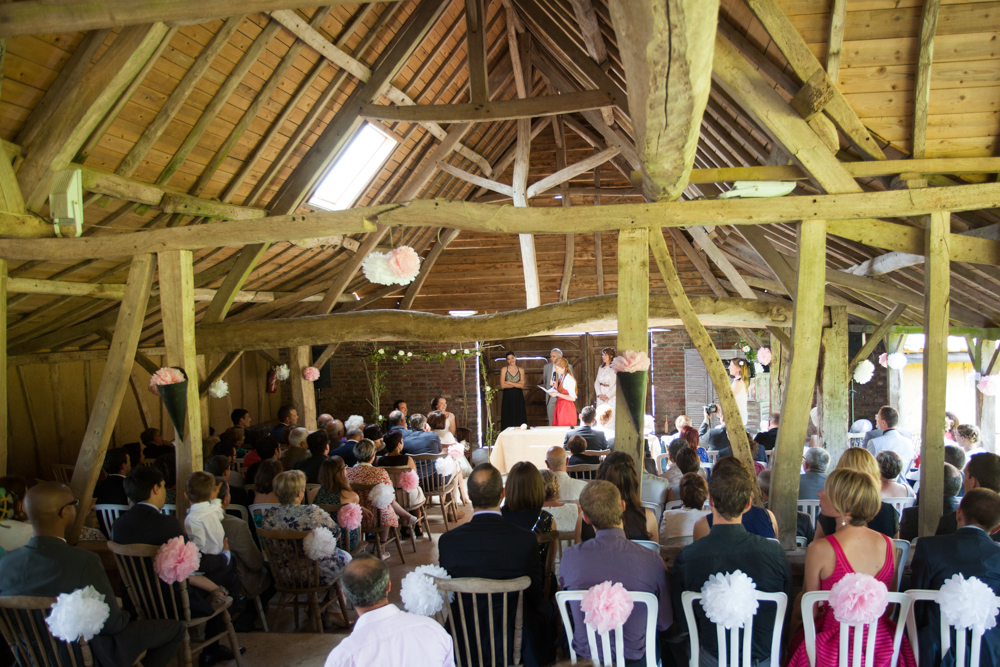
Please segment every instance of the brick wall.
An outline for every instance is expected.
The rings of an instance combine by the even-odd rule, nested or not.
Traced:
[[[879,355],[886,351],[884,344],[880,343],[869,358],[873,361],[875,368],[872,380],[864,385],[853,382],[848,386],[855,391],[852,395],[853,401],[853,407],[849,399],[850,423],[860,419],[869,419],[874,425],[876,413],[882,406],[888,404],[888,369],[882,367],[877,361]]]

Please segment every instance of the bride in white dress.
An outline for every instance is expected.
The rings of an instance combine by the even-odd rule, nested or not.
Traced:
[[[617,377],[615,373],[611,368],[610,364],[616,354],[614,348],[609,347],[602,350],[602,364],[598,370],[595,382],[596,408],[606,405],[615,406]]]

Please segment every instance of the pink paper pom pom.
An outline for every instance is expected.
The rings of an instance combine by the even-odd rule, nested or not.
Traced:
[[[348,503],[341,507],[337,514],[337,523],[343,528],[349,530],[354,530],[360,527],[362,520],[362,511],[360,505],[353,503]]]
[[[987,375],[981,377],[977,384],[978,389],[983,395],[990,396],[994,396],[1000,393],[1000,375]]]
[[[757,352],[757,361],[763,365],[766,366],[770,365],[773,359],[773,355],[771,349],[767,347],[761,347]]]
[[[320,371],[315,367],[309,366],[303,370],[303,375],[304,379],[310,382],[314,382],[319,379],[320,375]]]
[[[617,373],[622,372],[630,373],[648,371],[650,367],[650,360],[645,352],[628,350],[621,355],[614,358],[611,364],[611,368]]]
[[[463,444],[458,443],[448,446],[448,454],[454,459],[458,459],[464,456],[464,449]]]
[[[390,272],[403,284],[410,282],[416,277],[419,272],[420,266],[420,257],[413,249],[407,246],[402,246],[391,251],[388,255],[387,261]]]
[[[172,584],[186,579],[197,570],[200,564],[200,554],[196,545],[190,542],[186,542],[184,537],[179,536],[171,539],[159,548],[154,559],[154,569],[161,580],[168,584]]]
[[[888,368],[888,357],[887,353],[883,353],[879,356],[878,361],[879,365],[884,368]]]
[[[419,481],[416,473],[412,470],[408,470],[400,475],[399,482],[402,489],[408,493],[416,489],[419,485]]]
[[[884,614],[888,603],[888,592],[886,586],[870,575],[858,573],[851,573],[846,575],[830,589],[829,604],[837,621],[854,626],[872,623]]]
[[[594,628],[597,633],[605,633],[623,624],[631,614],[633,607],[633,602],[622,584],[606,581],[590,588],[581,602],[581,609],[585,614],[585,623]]]
[[[185,381],[184,374],[178,369],[171,367],[163,367],[156,371],[151,377],[149,387],[149,391],[155,395],[159,396],[158,386],[162,385],[175,384]]]

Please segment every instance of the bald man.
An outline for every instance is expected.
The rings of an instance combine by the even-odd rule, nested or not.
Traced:
[[[564,447],[554,446],[548,450],[546,457],[546,465],[559,481],[559,500],[563,502],[568,501],[577,502],[583,489],[587,485],[587,480],[578,480],[570,477],[566,471],[568,454]]]
[[[98,662],[105,667],[131,667],[145,650],[143,664],[147,667],[164,667],[175,655],[183,639],[184,627],[179,621],[167,620],[130,621],[130,615],[119,608],[113,589],[97,554],[70,546],[65,542],[66,529],[75,521],[78,502],[68,487],[56,482],[42,482],[31,488],[26,494],[25,507],[34,535],[25,547],[12,552],[0,560],[0,595],[7,596],[19,595],[53,597],[92,585],[104,598],[110,609],[110,614],[100,633],[89,642]]]

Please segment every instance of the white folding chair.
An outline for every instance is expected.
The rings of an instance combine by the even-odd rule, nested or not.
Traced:
[[[813,528],[815,528],[820,511],[820,500],[805,500],[799,499],[797,506],[798,511],[808,514]]]
[[[851,667],[869,667],[873,665],[878,619],[873,623],[866,626],[851,626],[845,623],[840,623],[839,644],[839,667],[848,667],[848,646],[853,642]],[[814,604],[829,601],[830,591],[815,591],[802,594],[801,607],[806,651],[810,666],[816,667],[816,634],[814,612]],[[906,618],[909,614],[913,600],[906,594],[889,592],[888,596],[889,604],[899,604],[899,619]],[[897,665],[905,624],[901,622],[897,624],[893,640],[893,652],[890,665]],[[864,629],[868,629],[868,642],[863,642]],[[862,651],[864,651],[864,658],[862,661]]]
[[[718,665],[721,667],[742,665],[746,667],[752,662],[751,652],[752,648],[753,620],[752,618],[742,630],[744,634],[741,651],[739,635],[741,628],[733,628],[729,630],[731,643],[727,646],[726,629],[717,625]],[[772,667],[779,667],[782,632],[787,604],[787,596],[784,592],[771,593],[756,591],[757,601],[773,601],[777,606],[773,628],[770,659]],[[682,595],[682,604],[688,628],[691,647],[690,667],[699,667],[700,647],[697,622],[695,616],[693,606],[694,601],[702,598],[701,592],[686,591]],[[727,654],[732,657],[727,659]]]
[[[280,506],[280,503],[261,503],[259,504],[251,504],[248,508],[249,513],[248,520],[251,516],[258,528],[261,526],[260,521],[257,517],[262,517],[265,512],[269,509]]]
[[[655,469],[660,473],[665,473],[669,465],[669,458],[667,453],[663,453],[654,456]]]
[[[671,501],[668,501],[665,506],[665,510],[677,509],[683,507],[684,501],[682,500],[675,500]]]
[[[892,505],[900,517],[902,517],[903,510],[913,506],[915,502],[915,498],[905,497],[893,497],[891,498],[882,498],[882,502]]]
[[[796,546],[799,548],[803,548],[807,547],[807,538],[803,536],[796,536]]]
[[[709,459],[709,463],[710,463],[714,466],[715,463],[717,463],[719,452],[718,450],[706,450]]]
[[[660,545],[656,542],[649,540],[631,540],[636,544],[643,546],[655,552],[659,553],[660,549]]]
[[[662,514],[662,511],[660,507],[657,503],[647,502],[641,502],[642,507],[651,510],[655,516],[657,525],[659,525]]]
[[[980,664],[980,650],[983,631],[977,631],[973,628],[961,631],[959,638],[959,630],[949,625],[946,619],[941,614],[940,629],[941,636],[940,647],[942,660],[951,649],[951,632],[954,628],[956,634],[955,661],[956,667],[974,667]],[[918,640],[915,613],[909,613],[906,619],[906,627],[909,640],[915,656],[919,660]],[[937,600],[939,591],[914,589],[905,593],[914,602],[923,601],[938,604]],[[965,659],[968,651],[970,660]],[[1000,595],[996,599],[1000,605]]]
[[[900,539],[893,539],[892,541],[895,549],[902,552],[901,554],[897,553],[896,563],[898,568],[897,579],[897,592],[901,587],[901,582],[911,544],[908,541]]]
[[[244,522],[248,522],[249,518],[249,514],[247,508],[240,505],[230,505],[226,510],[227,513],[231,513],[234,512],[240,516]]]
[[[113,524],[122,513],[126,512],[131,508],[127,505],[111,504],[98,504],[93,507],[99,518],[99,525],[103,525],[107,529],[109,536]]]
[[[175,504],[165,504],[161,510],[161,513],[167,515],[172,516],[176,516],[177,512],[177,508]]]
[[[600,634],[602,652],[598,654],[597,633],[592,627],[586,626],[590,655],[594,664],[601,664],[605,667],[625,667],[623,628],[622,624],[608,632]],[[646,640],[645,657],[646,667],[657,667],[656,644],[656,624],[660,602],[652,593],[627,591],[636,605],[642,604],[646,605],[646,623],[645,636]],[[574,632],[568,607],[570,601],[580,602],[589,591],[556,591],[556,599],[566,634],[569,639],[570,658],[573,665],[578,662],[573,645]],[[610,634],[614,633],[615,650],[613,663]],[[602,662],[598,663],[598,655],[604,656]]]

